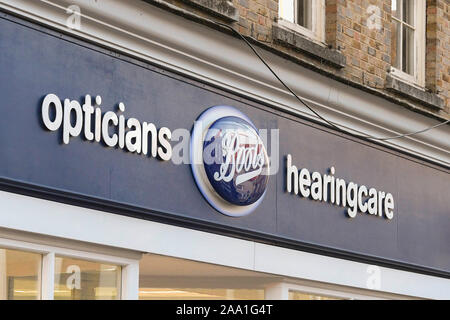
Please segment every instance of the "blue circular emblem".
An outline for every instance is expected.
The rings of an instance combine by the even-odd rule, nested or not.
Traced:
[[[194,126],[191,142],[191,166],[194,177],[200,190],[207,201],[218,211],[229,216],[243,216],[252,212],[259,204],[265,195],[269,174],[269,162],[266,149],[255,127],[248,117],[235,108],[226,106],[216,106],[207,110],[199,117]]]

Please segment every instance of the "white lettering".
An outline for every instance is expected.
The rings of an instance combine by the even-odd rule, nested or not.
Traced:
[[[289,153],[286,158],[287,159],[286,178],[286,188],[287,192],[296,194],[300,193],[302,197],[306,198],[310,197],[314,200],[326,202],[347,208],[347,213],[350,218],[355,218],[358,212],[365,213],[382,217],[384,211],[384,215],[387,219],[392,220],[394,216],[394,200],[392,194],[379,191],[373,188],[368,189],[365,185],[358,186],[355,182],[346,183],[344,179],[334,178],[335,168],[331,166],[330,175],[326,174],[321,175],[319,172],[310,172],[305,168],[298,170],[296,166],[292,164],[292,157]],[[368,197],[368,201],[364,198]],[[327,196],[330,192],[330,197]]]
[[[222,138],[222,150],[223,160],[219,168],[219,171],[214,173],[214,179],[217,181],[221,181],[230,182],[236,175],[236,185],[239,185],[260,175],[263,169],[265,162],[265,157],[261,141],[257,135],[253,136],[241,130],[226,130]]]
[[[65,99],[64,104],[64,109],[63,132],[63,141],[65,144],[69,144],[70,137],[77,137],[81,132],[83,123],[82,116],[82,109],[80,103],[74,100],[70,101],[69,99]],[[75,125],[72,126],[71,117],[73,110],[75,113]]]
[[[54,131],[58,130],[62,123],[63,115],[62,105],[60,99],[54,94],[48,94],[44,99],[42,105],[42,119],[44,124],[48,130]],[[53,105],[55,109],[55,119],[51,122],[49,111],[51,105]]]

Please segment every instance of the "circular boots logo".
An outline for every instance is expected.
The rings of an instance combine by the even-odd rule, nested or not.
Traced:
[[[259,204],[265,195],[269,172],[269,163],[266,149],[260,137],[256,128],[248,117],[235,108],[227,106],[216,106],[208,109],[197,119],[193,129],[191,143],[191,167],[196,182],[205,199],[218,211],[228,216],[239,217],[251,213]]]

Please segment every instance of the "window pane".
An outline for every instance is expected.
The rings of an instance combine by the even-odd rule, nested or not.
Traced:
[[[297,21],[296,23],[304,27],[312,30],[312,5],[311,0],[297,0]]]
[[[401,43],[401,24],[393,19],[391,26],[392,26],[392,30],[391,37],[392,37],[391,42],[392,48],[391,46],[392,53],[391,51],[392,63],[393,67],[398,68],[396,69],[401,69],[401,56],[402,58],[401,51],[402,50]]]
[[[329,296],[319,295],[308,293],[298,291],[290,290],[289,293],[289,300],[344,300],[341,298],[333,297]]]
[[[0,300],[35,300],[40,299],[41,267],[41,256],[40,254],[4,249],[0,249]]]
[[[139,299],[144,300],[177,300],[181,299],[192,300],[263,300],[265,297],[265,289],[267,285],[279,282],[279,277],[267,274],[187,260],[151,254],[145,254],[140,262],[139,271]]]
[[[403,66],[402,70],[407,73],[411,75],[414,75],[414,31],[408,27],[404,25],[403,28],[403,33],[402,46],[403,44],[402,53]]]
[[[140,288],[139,293],[139,299],[142,300],[264,300],[265,291],[263,289],[257,290],[253,289],[234,289],[212,288],[175,288]]]
[[[397,18],[400,19],[401,19],[401,9],[400,11],[401,0],[392,0],[392,15]]]
[[[62,257],[55,257],[55,285],[54,296],[55,300],[114,300],[120,298],[120,293],[121,269],[119,266]]]
[[[294,23],[294,1],[296,0],[280,0],[279,3],[279,16],[283,19]]]
[[[413,26],[414,26],[414,1],[416,0],[403,0],[403,9],[402,7],[403,15],[403,21]]]

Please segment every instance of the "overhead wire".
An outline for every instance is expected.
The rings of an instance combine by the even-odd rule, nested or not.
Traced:
[[[289,87],[278,75],[270,66],[265,60],[257,51],[251,43],[239,32],[236,29],[229,25],[215,21],[214,23],[230,30],[246,43],[253,52],[266,67],[281,84],[287,90],[299,101],[318,118],[327,124],[334,129],[340,132],[345,133],[357,138],[368,139],[373,140],[384,141],[402,138],[419,134],[442,126],[450,123],[450,119],[446,121],[440,123],[433,126],[422,129],[416,131],[403,134],[400,134],[388,137],[377,137],[367,134],[362,135],[351,132],[333,123],[321,115],[310,106]],[[63,7],[51,2],[47,0],[40,0],[51,5],[66,10]],[[92,20],[92,18],[87,16],[80,13],[80,15],[84,17]]]
[[[289,87],[271,67],[266,61],[258,52],[254,46],[239,32],[235,29],[229,25],[217,22],[216,23],[230,30],[246,43],[253,52],[272,74],[284,88],[288,91],[309,110],[318,118],[327,124],[334,129],[340,132],[348,134],[354,137],[365,139],[375,140],[380,141],[384,141],[402,138],[411,136],[419,134],[439,127],[450,123],[450,119],[430,127],[429,127],[412,132],[385,137],[377,137],[367,134],[357,134],[344,129],[330,121],[320,114],[310,106]]]

